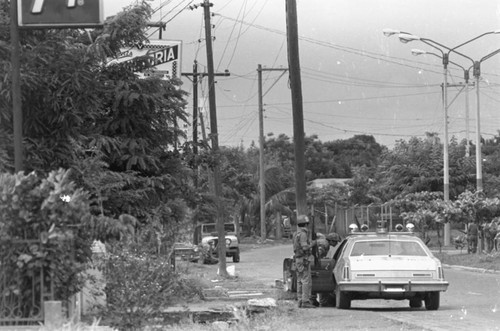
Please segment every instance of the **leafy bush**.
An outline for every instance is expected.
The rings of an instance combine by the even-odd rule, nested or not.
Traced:
[[[44,284],[52,284],[56,300],[65,300],[71,295],[79,291],[83,283],[79,275],[91,256],[91,241],[87,233],[87,226],[90,219],[89,206],[87,193],[77,188],[68,178],[69,171],[61,170],[50,172],[45,179],[33,173],[26,175],[22,173],[14,174],[0,174],[0,257],[3,262],[2,266],[3,272],[8,269],[21,280],[34,280],[38,285],[41,280],[36,278],[37,273],[42,267],[45,271]],[[32,290],[18,288],[26,297],[30,297]]]
[[[201,298],[202,294],[201,287],[195,284],[194,280],[187,278],[176,272],[168,262],[168,258],[160,255],[146,253],[136,244],[121,244],[115,246],[105,264],[105,269],[107,306],[104,312],[104,318],[108,324],[121,330],[136,330],[150,323],[153,319],[161,316],[161,309],[167,307],[181,298]]]

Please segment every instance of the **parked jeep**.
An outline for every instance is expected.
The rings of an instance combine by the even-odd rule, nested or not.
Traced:
[[[195,238],[194,242],[196,245],[200,245],[203,249],[208,251],[212,256],[217,258],[218,252],[217,248],[218,240],[218,234],[215,223],[206,223],[198,226],[195,231]],[[226,257],[232,257],[234,263],[240,262],[240,257],[239,242],[235,224],[233,223],[225,223],[224,226],[225,235],[226,253]]]

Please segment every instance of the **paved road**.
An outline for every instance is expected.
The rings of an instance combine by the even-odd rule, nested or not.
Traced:
[[[450,284],[449,290],[441,295],[441,308],[437,311],[428,311],[424,309],[410,309],[407,301],[369,300],[352,302],[352,310],[339,310],[335,308],[322,308],[311,310],[297,310],[297,324],[301,321],[301,315],[308,323],[306,329],[313,329],[311,322],[320,323],[319,327],[344,326],[338,330],[368,329],[373,330],[462,330],[500,330],[500,274],[492,274],[460,270],[448,267],[445,270],[445,275]],[[285,257],[291,256],[291,245],[276,245],[242,251],[240,263],[235,263],[236,273],[242,280],[242,285],[249,282],[253,286],[261,284],[263,288],[271,288],[274,284],[276,279],[282,279],[282,262]],[[228,258],[228,265],[232,264]]]

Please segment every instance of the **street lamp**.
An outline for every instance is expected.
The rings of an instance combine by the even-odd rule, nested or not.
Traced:
[[[470,70],[472,66],[467,69],[455,62],[449,60],[449,63],[453,64],[458,67],[462,69],[464,74],[465,87],[465,100],[466,116],[465,120],[466,128],[466,157],[470,156],[469,132],[469,86]],[[416,56],[429,54],[441,59],[442,57],[435,53],[418,49],[412,49],[411,51],[412,55]]]
[[[441,54],[443,66],[443,108],[444,112],[445,136],[443,159],[444,159],[444,200],[449,201],[449,176],[448,127],[447,122],[448,116],[447,93],[447,66],[449,62],[449,54],[454,53],[472,61],[474,70],[474,75],[476,79],[477,107],[476,112],[476,166],[477,188],[478,192],[483,190],[482,179],[482,169],[480,133],[479,100],[479,89],[480,65],[481,62],[500,52],[500,50],[495,51],[482,58],[480,61],[474,61],[469,57],[455,50],[465,45],[486,35],[500,33],[500,30],[492,31],[484,33],[467,41],[452,48],[446,46],[431,39],[419,37],[410,33],[392,29],[383,29],[384,36],[391,36],[397,34],[401,42],[406,43],[417,40],[424,43],[433,48],[438,50]],[[445,226],[445,233],[444,237],[445,245],[450,245],[450,227],[448,222]]]
[[[442,55],[445,72],[448,62],[449,64],[449,54],[452,52],[465,58],[472,62],[473,74],[476,79],[476,101],[477,105],[476,110],[476,188],[477,192],[483,191],[482,168],[482,158],[480,128],[480,97],[479,92],[480,70],[480,64],[486,60],[499,53],[500,53],[500,49],[496,50],[485,56],[478,61],[474,61],[472,58],[457,51],[456,49],[463,46],[484,36],[492,34],[500,34],[500,30],[487,32],[482,34],[452,48],[448,47],[430,39],[418,37],[408,33],[399,33],[399,40],[405,43],[415,40],[418,40],[440,51]],[[446,73],[444,73],[445,81],[445,91],[447,90]],[[447,118],[447,105],[445,105],[445,110]],[[448,50],[445,53],[441,48]],[[445,200],[447,200],[446,193],[445,194]],[[447,131],[445,127],[445,136]]]

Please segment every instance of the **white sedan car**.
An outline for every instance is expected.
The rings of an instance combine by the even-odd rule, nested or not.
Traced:
[[[440,303],[440,292],[447,290],[448,284],[445,280],[441,262],[434,256],[421,239],[410,232],[355,232],[349,235],[340,245],[333,258],[335,264],[333,270],[335,300],[337,308],[349,310],[352,300],[379,299],[409,300],[409,306],[413,308],[421,308],[424,301],[427,310],[438,310]]]

